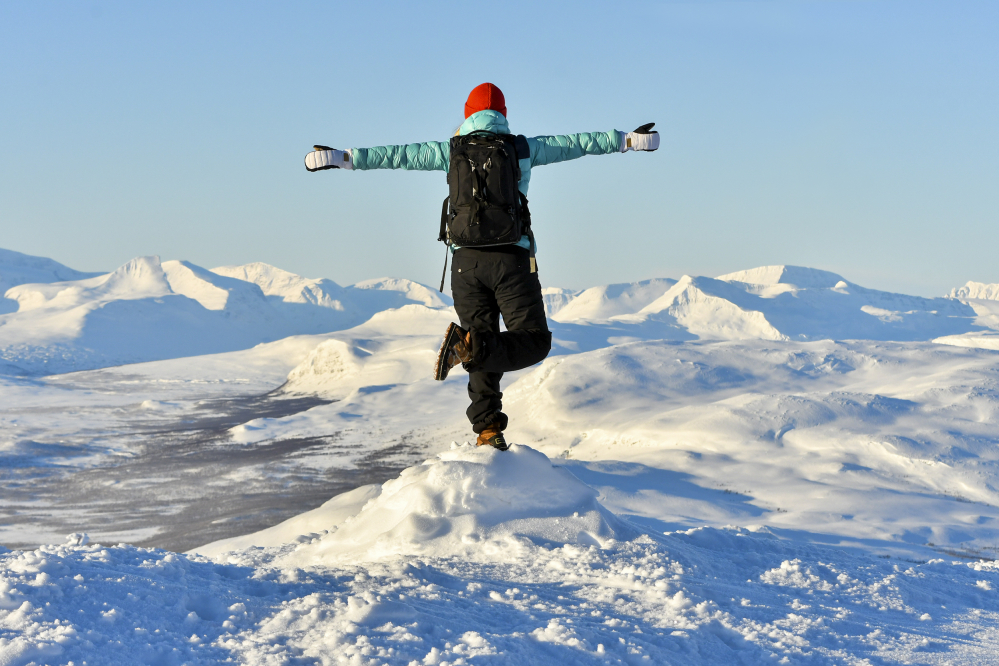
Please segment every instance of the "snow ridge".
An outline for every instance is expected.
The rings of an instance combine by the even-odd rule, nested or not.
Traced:
[[[976,299],[999,300],[999,283],[992,283],[988,284],[984,283],[969,281],[963,287],[952,289],[949,295],[950,298],[961,299]]]

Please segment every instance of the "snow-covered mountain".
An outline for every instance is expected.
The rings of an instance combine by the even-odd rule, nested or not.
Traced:
[[[366,280],[347,287],[342,287],[331,280],[323,278],[316,279],[306,278],[260,262],[237,266],[225,266],[212,269],[214,273],[256,284],[270,301],[291,316],[308,312],[317,317],[325,316],[329,326],[357,325],[379,311],[417,303],[430,307],[445,307],[450,305],[450,299],[433,289],[406,279],[390,278]],[[314,306],[308,309],[296,308],[295,305]]]
[[[952,289],[949,295],[950,298],[961,299],[976,299],[999,300],[999,283],[984,283],[969,281],[963,287]]]
[[[344,288],[329,280],[304,278],[264,264],[218,268],[213,272],[185,261],[160,261],[159,257],[138,257],[110,273],[96,276],[80,273],[48,260],[11,253],[0,255],[0,276],[11,285],[5,292],[6,313],[0,316],[0,371],[9,373],[48,374],[154,360],[238,350],[291,335],[320,333],[352,327],[387,309],[418,303],[442,308],[448,303],[423,285],[400,279],[375,280]]]
[[[959,300],[943,298],[930,299],[867,289],[848,282],[835,273],[791,266],[769,266],[725,275],[715,278],[683,276],[679,281],[663,280],[587,290],[565,305],[553,318],[558,322],[590,323],[600,322],[644,329],[638,337],[647,338],[658,323],[665,338],[682,339],[691,336],[701,339],[785,339],[808,340],[831,339],[924,340],[985,329],[974,308]],[[590,292],[596,307],[583,301]],[[629,301],[638,307],[628,309],[624,304]],[[659,290],[657,298],[648,298]]]
[[[592,320],[604,320],[615,316],[637,312],[661,296],[677,282],[672,279],[652,279],[638,282],[617,284],[590,288],[574,294],[552,314],[552,318],[557,321]],[[554,293],[548,297],[555,303]]]
[[[542,291],[547,318],[551,318],[569,303],[580,292],[558,287],[543,287]]]
[[[999,328],[999,309],[990,301],[970,301],[948,298],[925,298],[866,289],[830,272],[791,266],[770,266],[725,275],[718,278],[685,276],[677,280],[658,280],[596,288],[576,293],[549,293],[545,298],[559,304],[552,317],[555,348],[570,352],[598,349],[610,344],[649,339],[688,340],[786,340],[861,339],[891,341],[937,341],[949,344],[995,348],[999,340],[994,337]]]
[[[33,283],[46,283],[79,280],[100,275],[96,273],[85,273],[71,269],[51,259],[29,255],[0,248],[0,315],[16,311],[18,306],[16,301],[3,297],[9,288],[19,285]]]
[[[292,335],[326,333],[355,327],[381,312],[414,304],[451,314],[450,299],[423,285],[404,279],[385,278],[343,287],[328,279],[306,278],[263,263],[205,269],[185,261],[160,261],[158,257],[140,257],[105,275],[89,276],[44,259],[8,252],[0,255],[0,276],[11,285],[5,292],[6,314],[0,314],[0,371],[45,374],[241,349]],[[831,272],[792,266],[768,266],[715,277],[685,276],[595,287],[580,291],[546,287],[543,297],[553,326],[555,351],[575,352],[633,340],[787,340],[860,339],[891,341],[937,341],[964,346],[999,347],[999,301],[979,298],[994,293],[989,285],[965,286],[949,298],[925,298],[866,289]]]

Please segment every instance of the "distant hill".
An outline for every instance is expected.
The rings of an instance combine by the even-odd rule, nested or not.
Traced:
[[[78,280],[99,275],[99,273],[86,273],[74,270],[51,259],[29,255],[18,252],[0,248],[0,314],[6,314],[17,310],[17,302],[4,298],[4,294],[13,287],[29,283],[48,283],[62,281]]]
[[[137,257],[109,274],[83,274],[51,261],[5,251],[0,257],[0,277],[17,284],[5,290],[7,309],[0,317],[0,373],[48,374],[242,349],[291,335],[321,333],[356,326],[378,312],[415,303],[445,308],[449,303],[425,286],[399,279],[372,281],[344,288],[329,280],[312,280],[262,264],[208,270],[185,261],[162,261],[157,257]]]
[[[0,373],[50,374],[122,364],[244,349],[292,335],[325,333],[357,327],[378,313],[415,304],[453,318],[450,299],[429,287],[405,279],[382,278],[344,287],[326,278],[306,278],[263,263],[205,269],[185,261],[162,261],[157,257],[138,257],[110,273],[99,275],[80,273],[51,260],[0,250],[0,273],[5,285],[5,311],[0,312]],[[639,340],[786,340],[861,339],[885,341],[937,341],[965,346],[999,347],[999,303],[976,299],[994,298],[996,285],[970,283],[947,298],[925,298],[866,289],[828,271],[792,266],[765,266],[714,278],[687,276],[601,286],[579,291],[547,287],[543,295],[553,332],[555,353],[575,352]]]
[[[999,284],[995,283],[984,283],[969,281],[963,287],[952,289],[949,297],[959,299],[974,299],[999,300]]]

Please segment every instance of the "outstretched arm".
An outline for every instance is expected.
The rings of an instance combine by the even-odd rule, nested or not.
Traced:
[[[633,132],[627,133],[615,130],[604,132],[581,133],[564,135],[534,137],[527,139],[531,149],[531,166],[540,166],[579,158],[588,155],[597,155],[638,150],[651,151],[659,148],[659,134],[651,129],[654,122],[640,127]]]
[[[531,156],[531,167],[539,166],[577,159],[586,155],[599,155],[620,152],[620,132],[612,130],[608,132],[593,132],[528,138]]]
[[[315,151],[306,155],[306,168],[311,171],[335,168],[342,168],[350,170],[397,169],[435,171],[447,171],[449,166],[450,148],[449,142],[431,142],[381,146],[370,148],[355,148],[342,151],[322,146],[315,146]]]
[[[447,171],[449,166],[450,150],[449,142],[428,141],[427,142],[353,149],[354,168],[359,170],[378,169],[396,169],[434,171]]]

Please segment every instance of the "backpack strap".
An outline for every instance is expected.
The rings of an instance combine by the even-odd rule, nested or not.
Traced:
[[[450,196],[444,198],[442,209],[438,241],[443,242],[447,242],[447,221],[449,210],[449,202]]]
[[[450,242],[447,237],[447,221],[449,210],[449,196],[443,200],[439,237],[438,240],[447,243],[446,249],[445,260],[441,283],[439,290],[442,294],[447,269],[447,265],[450,252]]]
[[[523,159],[530,159],[530,148],[526,136],[522,135],[516,135],[514,138],[514,144],[518,160]]]
[[[521,213],[523,220],[523,227],[526,234],[530,234],[531,224],[531,216],[526,195],[518,189],[518,194],[520,199],[521,209]]]
[[[443,293],[443,288],[445,280],[447,269],[448,257],[449,259],[451,245],[449,242],[446,248],[445,261],[443,270],[441,283],[439,289],[440,293]]]

